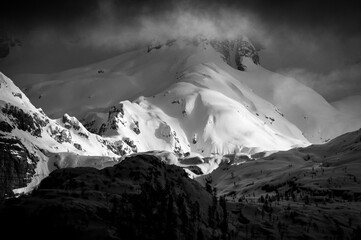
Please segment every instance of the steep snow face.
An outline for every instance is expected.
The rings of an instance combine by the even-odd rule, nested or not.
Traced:
[[[117,163],[117,158],[124,154],[133,152],[127,144],[121,141],[114,142],[110,139],[104,138],[89,132],[77,119],[66,114],[60,119],[53,120],[47,117],[41,109],[36,109],[25,95],[14,83],[0,72],[0,138],[1,152],[2,156],[8,156],[1,159],[3,165],[5,169],[9,168],[9,173],[16,172],[15,165],[20,166],[25,171],[18,176],[1,176],[5,179],[8,180],[5,187],[10,187],[27,188],[20,191],[25,191],[29,190],[37,184],[54,169],[69,166],[92,166],[100,168]],[[31,181],[26,181],[15,179],[24,175]],[[11,143],[16,144],[11,147]],[[90,154],[94,158],[88,157]],[[12,163],[11,159],[17,163]]]
[[[179,136],[185,136],[192,152],[196,152],[206,156],[213,154],[224,154],[236,152],[252,153],[263,150],[288,149],[295,145],[303,145],[307,144],[300,131],[292,124],[282,117],[281,113],[277,112],[277,108],[263,100],[253,93],[244,85],[237,81],[216,65],[211,63],[197,65],[186,70],[180,74],[178,82],[163,92],[153,97],[145,98],[135,101],[146,106],[157,106],[168,115],[176,119],[184,133]]]
[[[336,109],[319,94],[312,89],[304,85],[293,78],[283,76],[279,74],[271,72],[258,65],[256,65],[247,59],[243,63],[248,67],[246,72],[242,72],[238,71],[228,66],[227,72],[251,88],[255,93],[276,106],[290,122],[294,123],[303,133],[308,140],[313,143],[321,143],[347,132],[356,130],[361,127],[361,118],[358,116],[354,116],[341,110]]]
[[[181,156],[187,152],[196,152],[204,156],[215,154],[224,154],[236,152],[253,153],[266,150],[284,150],[296,146],[305,146],[308,142],[297,128],[283,117],[281,112],[274,106],[257,96],[246,86],[237,80],[213,63],[202,63],[189,68],[177,74],[178,82],[156,95],[149,97],[140,97],[133,102],[125,101],[104,111],[90,112],[85,116],[83,122],[90,130],[108,137],[118,138],[124,140],[124,136],[130,139],[139,151],[158,150],[166,150],[176,152]]]

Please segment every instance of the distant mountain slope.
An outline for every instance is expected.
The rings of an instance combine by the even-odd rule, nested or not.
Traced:
[[[235,198],[255,193],[256,197],[267,193],[287,195],[290,199],[292,194],[300,200],[302,200],[302,192],[306,191],[317,199],[329,199],[331,195],[341,199],[361,201],[361,190],[360,186],[361,180],[361,129],[357,131],[344,134],[324,144],[312,145],[305,148],[297,148],[286,151],[281,151],[264,157],[253,159],[240,158],[236,156],[229,155],[218,168],[209,175],[212,179],[220,194],[225,194]]]
[[[356,130],[361,127],[361,119],[353,117],[336,109],[330,104],[320,95],[312,89],[302,84],[295,79],[271,72],[259,66],[251,65],[253,70],[248,71],[240,74],[236,72],[232,74],[237,76],[252,89],[257,94],[278,107],[289,121],[293,123],[303,132],[305,137],[311,142],[316,143],[320,143],[336,137],[346,132]],[[234,72],[233,69],[228,72]]]
[[[361,113],[360,109],[361,103],[361,95],[353,95],[355,96],[350,96],[346,98],[336,101],[337,102],[332,102],[332,104],[336,109],[345,114],[347,114],[353,116],[358,119],[361,119]]]

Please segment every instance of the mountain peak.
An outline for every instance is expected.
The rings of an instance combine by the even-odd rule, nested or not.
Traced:
[[[152,52],[150,51],[160,49],[163,47],[169,47],[175,44],[189,46],[197,47],[201,46],[205,49],[207,49],[207,46],[211,46],[213,49],[222,54],[222,58],[226,63],[235,68],[241,71],[245,71],[246,67],[243,63],[244,58],[250,58],[254,64],[259,65],[260,63],[258,52],[254,46],[248,38],[242,35],[238,35],[237,37],[229,38],[219,37],[221,38],[211,37],[207,37],[203,35],[197,35],[197,36],[190,38],[189,37],[176,39],[171,39],[166,41],[154,40],[148,46],[147,52]]]

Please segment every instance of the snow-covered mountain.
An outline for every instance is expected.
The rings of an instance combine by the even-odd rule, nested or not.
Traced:
[[[129,52],[108,60],[85,67],[49,75],[20,76],[30,85],[23,87],[25,93],[51,116],[59,116],[65,112],[78,117],[90,131],[104,136],[122,138],[126,136],[132,140],[139,151],[156,150],[166,150],[180,153],[195,152],[205,156],[215,153],[223,154],[238,151],[249,153],[265,150],[273,150],[288,149],[294,146],[307,145],[308,141],[302,135],[301,131],[286,119],[278,108],[257,95],[240,79],[234,73],[240,74],[259,65],[259,58],[256,51],[246,38],[232,41],[227,40],[221,41],[198,38],[193,40],[169,41],[163,44],[157,43],[145,49]]]
[[[0,73],[0,148],[2,169],[0,169],[1,193],[5,193],[12,189],[27,187],[19,191],[29,190],[36,185],[53,170],[57,168],[81,166],[90,166],[98,168],[102,168],[106,166],[113,165],[117,162],[119,157],[125,154],[134,152],[128,144],[124,141],[105,138],[91,133],[74,117],[64,114],[63,117],[55,120],[48,118],[46,114],[41,110],[34,107],[26,96],[9,78]]]
[[[203,157],[233,153],[240,154],[252,154],[263,151],[276,151],[306,146],[313,142],[320,142],[344,132],[361,126],[361,120],[340,113],[318,94],[295,80],[271,72],[260,66],[260,61],[257,51],[247,38],[242,37],[232,40],[219,40],[203,38],[173,40],[162,43],[156,42],[146,48],[128,52],[107,60],[87,66],[58,73],[42,75],[29,74],[16,76],[14,81],[19,83],[22,91],[14,85],[12,81],[1,74],[1,98],[1,133],[3,151],[11,160],[20,154],[12,152],[8,138],[18,143],[22,154],[26,154],[32,170],[24,170],[22,174],[15,174],[11,179],[22,179],[27,173],[30,177],[28,182],[22,184],[11,181],[6,185],[12,188],[36,185],[41,178],[57,167],[76,166],[95,166],[99,168],[114,164],[121,156],[135,152],[156,151],[169,151],[176,159],[197,156]],[[201,166],[204,174],[218,167],[219,161],[213,159],[213,163],[207,162]],[[175,160],[175,164],[182,166],[181,161]],[[35,108],[32,103],[45,110]],[[46,114],[56,119],[52,121]],[[26,163],[24,169],[30,168]]]
[[[177,138],[187,138],[188,142],[181,146],[184,151],[199,149],[200,154],[203,150],[208,154],[212,152],[231,152],[220,145],[208,150],[203,146],[187,148],[188,143],[192,142],[194,134],[206,141],[217,142],[216,138],[204,136],[205,122],[213,117],[218,118],[213,112],[220,112],[215,102],[229,106],[221,115],[227,116],[226,112],[232,115],[232,121],[242,122],[235,113],[242,112],[235,106],[240,104],[251,114],[272,129],[281,133],[283,139],[289,137],[304,140],[297,131],[300,129],[306,139],[314,143],[324,142],[345,132],[355,130],[361,127],[361,121],[334,108],[320,95],[310,88],[293,79],[269,71],[261,66],[259,57],[255,48],[246,37],[230,40],[220,40],[198,37],[193,39],[181,39],[169,41],[164,43],[156,42],[146,48],[128,52],[107,60],[79,68],[52,74],[26,74],[15,76],[15,82],[19,82],[20,86],[36,106],[40,106],[52,117],[61,117],[65,112],[84,120],[88,123],[104,113],[109,112],[109,108],[122,102],[125,111],[138,114],[140,110],[134,103],[149,109],[158,108],[166,115],[176,119],[177,124],[168,123],[167,119],[156,113],[161,122],[165,122],[178,133],[178,127],[189,129],[191,126],[183,127],[184,119],[180,120],[179,110],[183,118],[187,115],[187,125],[193,109],[198,112],[201,105],[205,112],[204,119],[196,125],[192,124],[198,131],[179,133]],[[276,140],[279,149],[284,149],[296,143],[284,144],[281,139]],[[141,149],[144,144],[141,137],[132,136]],[[241,142],[234,144],[250,147],[257,147],[252,141],[247,143]],[[278,149],[266,143],[256,144],[266,149]],[[245,133],[244,129],[231,129],[232,133],[240,135]],[[151,141],[155,146],[164,147],[157,141]],[[104,115],[101,120],[95,122],[100,125],[104,123]],[[138,120],[130,117],[128,124]],[[152,124],[159,126],[160,122]],[[170,101],[173,105],[165,104]],[[269,128],[263,131],[269,132]]]

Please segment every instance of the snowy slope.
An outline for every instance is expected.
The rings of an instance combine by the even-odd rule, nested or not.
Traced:
[[[115,141],[90,133],[77,119],[66,114],[61,118],[55,120],[48,118],[46,114],[40,109],[34,107],[24,93],[19,90],[9,78],[0,73],[0,144],[2,147],[1,153],[3,157],[2,162],[4,169],[8,169],[9,174],[14,170],[19,175],[9,177],[15,179],[16,181],[24,175],[32,181],[29,183],[22,182],[18,187],[27,187],[29,189],[36,185],[54,169],[72,166],[91,166],[100,168],[117,163],[117,158],[124,154],[133,152],[129,146],[123,141]],[[25,165],[26,172],[21,173],[15,168]],[[16,143],[18,147],[16,148],[8,144],[12,142]],[[5,176],[0,177],[8,180],[7,172],[4,172]],[[5,183],[12,187],[14,181]],[[27,158],[22,158],[19,154],[26,154]],[[20,162],[11,162],[16,160]]]
[[[293,78],[283,76],[265,69],[261,66],[248,63],[248,71],[240,73],[229,67],[227,71],[238,79],[242,81],[255,91],[254,92],[266,100],[278,107],[278,108],[290,122],[294,123],[303,133],[308,140],[313,143],[320,143],[336,137],[346,132],[357,130],[361,127],[361,118],[353,116],[335,108],[329,103],[319,94],[312,89],[304,85]]]
[[[301,131],[286,119],[278,108],[257,95],[238,78],[229,73],[230,65],[244,71],[248,64],[258,64],[259,60],[254,47],[244,38],[232,41],[218,41],[199,38],[192,40],[170,41],[164,44],[156,44],[145,49],[129,52],[114,58],[88,66],[50,75],[24,75],[20,77],[30,85],[23,88],[26,94],[51,115],[60,116],[64,111],[81,118],[85,126],[92,132],[109,137],[130,142],[138,151],[159,150],[173,151],[181,155],[188,152],[196,152],[204,156],[236,152],[252,153],[265,150],[283,150],[298,146],[304,146],[309,143],[302,135]],[[241,75],[246,72],[233,69]]]

